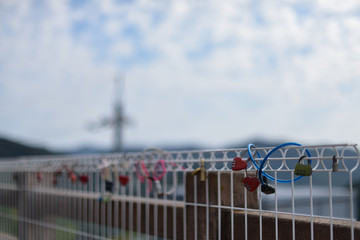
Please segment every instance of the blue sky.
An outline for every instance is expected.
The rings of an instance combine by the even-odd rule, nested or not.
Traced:
[[[358,121],[360,114],[360,4],[356,1],[347,1],[339,4],[335,1],[187,1],[24,1],[2,0],[0,4],[0,127],[0,135],[6,136],[58,149],[90,144],[110,147],[112,139],[110,129],[94,133],[87,131],[86,126],[90,123],[111,115],[114,98],[114,77],[120,74],[126,77],[125,90],[123,95],[125,112],[132,122],[124,131],[124,140],[127,145],[155,146],[165,144],[197,143],[217,148],[230,143],[246,141],[255,137],[290,140],[308,143],[336,143],[343,142],[360,143],[360,127]]]

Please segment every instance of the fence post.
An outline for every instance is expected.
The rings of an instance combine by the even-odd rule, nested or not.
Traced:
[[[219,239],[219,234],[222,239],[227,239],[229,232],[222,231],[222,229],[228,229],[228,225],[232,223],[231,212],[229,209],[220,208],[226,206],[231,207],[236,207],[245,208],[245,190],[243,182],[244,174],[241,172],[223,172],[209,171],[205,182],[201,182],[199,176],[193,176],[189,171],[186,175],[186,207],[187,239],[212,239]],[[247,208],[258,209],[257,193],[255,190],[253,193],[247,192]],[[255,176],[255,173],[250,173],[249,171],[248,175]],[[220,180],[220,185],[218,185],[218,173]],[[231,176],[233,180],[231,185]],[[232,196],[233,201],[230,200]],[[218,201],[220,198],[220,205]]]

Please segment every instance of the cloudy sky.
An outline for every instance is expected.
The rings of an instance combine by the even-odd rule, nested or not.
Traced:
[[[112,133],[110,129],[94,133],[87,130],[88,125],[112,114],[112,108],[115,97],[114,78],[120,75],[125,77],[125,87],[121,97],[124,102],[124,110],[131,123],[125,128],[124,139],[127,145],[141,145],[150,146],[166,144],[197,143],[215,148],[257,137],[298,141],[302,143],[360,143],[360,5],[358,1],[253,1],[164,1],[160,0],[128,1],[82,1],[0,0],[0,135],[50,147],[55,149],[70,148],[87,144],[111,147]]]

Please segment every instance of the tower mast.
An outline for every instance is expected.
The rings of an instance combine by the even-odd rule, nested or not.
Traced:
[[[114,113],[113,118],[114,132],[113,149],[116,153],[122,150],[122,129],[125,119],[123,113],[123,96],[124,84],[124,80],[123,76],[116,76],[115,79],[114,88],[115,92]]]

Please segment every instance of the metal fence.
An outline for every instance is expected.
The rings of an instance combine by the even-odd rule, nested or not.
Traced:
[[[90,155],[53,156],[4,159],[0,162],[0,239],[221,239],[360,239],[359,206],[358,190],[360,181],[359,160],[359,153],[356,145],[343,144],[339,145],[304,146],[296,143],[287,143],[274,147],[257,147],[250,144],[247,148],[204,151],[184,151],[170,152],[157,149],[150,149],[137,153]]]

